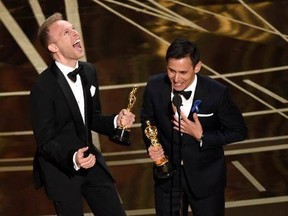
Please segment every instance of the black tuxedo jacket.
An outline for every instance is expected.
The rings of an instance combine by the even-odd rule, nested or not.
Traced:
[[[174,129],[171,120],[174,113],[172,109],[171,98],[171,84],[166,74],[160,74],[150,78],[144,91],[143,104],[141,112],[142,131],[146,126],[145,121],[150,120],[158,129],[158,137],[160,142],[164,149],[165,153],[176,168],[179,167],[180,161],[183,160],[185,172],[186,172],[189,184],[194,194],[198,197],[203,197],[208,196],[218,189],[224,189],[226,182],[226,169],[223,146],[233,142],[243,140],[247,134],[247,129],[242,115],[230,98],[227,87],[208,77],[198,74],[198,79],[194,97],[193,103],[197,100],[201,100],[198,116],[204,131],[203,145],[200,147],[199,142],[194,138],[186,134],[181,135]],[[160,180],[155,178],[156,187],[160,187],[167,191],[171,190],[171,180]],[[150,143],[143,131],[143,138],[147,148],[149,147]],[[177,184],[177,172],[174,176],[174,185]],[[188,119],[193,119],[191,110]],[[182,147],[180,159],[179,145]],[[179,143],[181,139],[181,146]]]
[[[97,162],[101,166],[109,173],[104,160],[101,154],[92,143],[91,130],[110,136],[113,133],[114,127],[113,123],[114,115],[105,116],[101,114],[101,107],[99,97],[99,89],[95,67],[89,63],[79,62],[79,67],[83,67],[85,75],[82,81],[86,104],[85,108],[87,117],[86,126],[82,119],[76,100],[70,87],[62,72],[58,68],[53,62],[38,78],[30,94],[31,106],[31,115],[33,132],[36,140],[37,148],[34,159],[34,165],[33,170],[35,187],[38,188],[44,185],[48,196],[54,200],[61,200],[62,197],[69,196],[71,190],[78,188],[80,183],[90,170],[83,170],[75,171],[72,158],[74,153],[79,149],[88,145],[91,153],[95,154]],[[91,96],[90,89],[95,87],[95,94]]]

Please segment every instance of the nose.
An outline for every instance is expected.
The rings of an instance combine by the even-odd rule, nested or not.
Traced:
[[[180,75],[177,73],[175,73],[174,78],[174,82],[177,83],[180,79]]]
[[[77,30],[73,29],[73,36],[79,36],[79,32],[78,34]]]

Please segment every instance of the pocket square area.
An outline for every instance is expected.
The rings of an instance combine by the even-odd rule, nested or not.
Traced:
[[[214,113],[210,113],[206,114],[198,113],[197,116],[200,117],[210,117],[214,115]]]
[[[94,96],[96,88],[92,85],[90,88],[90,92],[92,97]]]

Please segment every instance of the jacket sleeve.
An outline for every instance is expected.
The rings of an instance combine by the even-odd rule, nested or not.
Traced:
[[[222,93],[219,99],[218,103],[218,107],[215,114],[217,119],[215,127],[206,127],[202,124],[204,133],[203,144],[203,149],[216,147],[220,145],[224,145],[243,140],[247,137],[247,128],[243,117],[237,106],[236,106],[232,100],[227,87],[226,87]]]

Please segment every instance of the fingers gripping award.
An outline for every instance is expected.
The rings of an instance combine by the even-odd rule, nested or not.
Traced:
[[[110,137],[110,140],[114,142],[125,146],[129,146],[131,145],[131,141],[129,140],[130,134],[130,128],[124,125],[120,126],[122,127],[119,126],[116,128],[112,137]],[[139,88],[136,86],[134,86],[129,95],[127,109],[129,111],[131,111],[136,101],[136,94]]]
[[[167,157],[164,156],[164,157],[155,162],[155,166],[154,173],[157,178],[162,178],[160,179],[168,178],[173,175],[175,171],[173,169]],[[150,141],[152,146],[156,147],[161,145],[159,142],[157,135],[158,135],[157,127],[156,126],[152,126],[149,120],[147,120],[146,123],[147,127],[145,128],[144,132],[147,138],[149,138]]]

